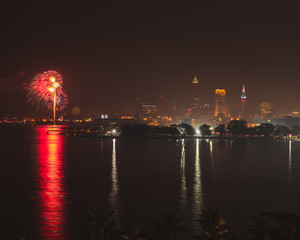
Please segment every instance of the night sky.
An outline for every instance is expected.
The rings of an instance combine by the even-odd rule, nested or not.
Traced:
[[[131,1],[3,1],[0,5],[0,25],[1,31],[0,50],[0,115],[25,115],[36,113],[36,108],[27,103],[26,94],[26,87],[35,74],[51,69],[58,70],[64,77],[64,86],[69,98],[69,110],[78,105],[83,113],[104,113],[117,106],[134,113],[137,96],[155,96],[164,95],[186,103],[190,94],[192,80],[196,74],[200,82],[202,101],[212,101],[214,88],[223,88],[227,90],[229,102],[233,106],[239,103],[242,85],[246,84],[246,91],[250,107],[256,109],[260,101],[267,100],[273,101],[275,109],[282,114],[300,110],[300,3],[296,1],[237,1]]]

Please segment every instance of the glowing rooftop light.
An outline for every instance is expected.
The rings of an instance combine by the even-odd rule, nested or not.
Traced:
[[[226,90],[224,89],[216,89],[215,91],[215,95],[220,96],[226,96]]]
[[[196,76],[195,76],[192,83],[195,84],[199,84],[199,82]]]

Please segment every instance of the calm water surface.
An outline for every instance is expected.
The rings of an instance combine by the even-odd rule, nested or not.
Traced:
[[[234,232],[242,239],[249,229],[250,217],[268,210],[279,210],[288,211],[294,208],[299,209],[300,197],[300,142],[277,142],[258,140],[241,140],[237,141],[223,140],[153,140],[131,141],[123,139],[102,139],[71,137],[57,134],[46,134],[48,127],[18,128],[2,128],[0,129],[1,159],[1,204],[2,208],[1,235],[6,239],[20,239],[23,235],[32,240],[80,239],[88,210],[93,207],[105,210],[113,210],[115,220],[119,223],[125,222],[131,219],[148,227],[155,218],[165,211],[180,212],[189,224],[190,231],[197,232],[199,229],[197,223],[202,208],[209,206],[218,209],[220,213],[231,225]]]

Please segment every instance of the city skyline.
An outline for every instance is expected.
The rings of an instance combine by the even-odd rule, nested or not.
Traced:
[[[207,90],[203,95],[203,89],[201,89],[201,83],[198,79],[196,74],[186,85],[183,91],[187,92],[188,97],[184,99],[183,94],[176,97],[165,95],[150,94],[144,95],[137,95],[136,99],[132,99],[132,104],[129,106],[124,105],[120,102],[105,108],[101,111],[101,106],[97,111],[89,112],[83,106],[83,109],[78,106],[68,104],[64,111],[59,111],[59,115],[66,114],[72,114],[74,109],[78,108],[82,114],[87,115],[94,113],[99,115],[103,114],[107,114],[111,112],[115,109],[119,109],[124,113],[133,115],[139,112],[136,104],[140,101],[139,99],[151,98],[151,104],[155,104],[155,109],[158,105],[161,97],[168,99],[170,104],[176,104],[177,107],[184,108],[187,113],[190,107],[195,108],[201,108],[202,105],[208,105],[212,114],[210,115],[215,115],[214,113],[216,105],[215,94],[216,90],[222,90],[226,91],[227,102],[229,109],[234,109],[234,111],[239,111],[245,107],[241,101],[246,96],[245,91],[245,84],[242,84],[242,91],[233,94],[235,99],[227,92],[232,92],[231,89],[217,88]],[[20,76],[14,83],[16,85],[8,87],[10,94],[14,91],[18,92],[23,98],[22,105],[19,106],[24,110],[25,109],[26,113],[20,114],[14,112],[14,114],[3,114],[2,117],[5,116],[44,116],[49,115],[47,108],[43,107],[37,107],[30,103],[28,97],[30,90],[31,78],[28,82],[20,80],[25,73],[21,71]],[[273,102],[266,98],[260,101],[254,100],[248,102],[248,96],[246,102],[247,109],[257,114],[261,111],[261,102]],[[281,115],[299,112],[298,109],[294,109],[289,112],[288,111],[282,112],[278,112],[276,104],[273,108],[275,113]],[[200,95],[195,97],[196,92]],[[247,91],[247,97],[248,95],[248,89]]]
[[[86,114],[93,112],[100,113],[107,112],[115,106],[126,109],[130,112],[135,111],[136,99],[142,96],[166,96],[183,102],[189,97],[191,80],[197,75],[201,96],[213,102],[214,90],[218,88],[226,89],[229,105],[239,104],[242,84],[246,85],[249,108],[258,108],[261,101],[271,101],[277,112],[282,114],[300,110],[300,102],[298,96],[300,73],[298,69],[300,48],[299,44],[300,36],[298,29],[300,4],[296,2],[269,4],[265,2],[255,3],[228,2],[218,1],[211,3],[160,3],[159,5],[134,1],[129,3],[59,3],[53,2],[47,5],[40,2],[21,3],[9,2],[2,3],[1,11],[1,26],[3,34],[0,44],[2,55],[0,69],[0,115],[20,115],[39,114],[26,101],[26,92],[24,88],[38,72],[54,69],[62,74],[66,91],[70,99],[68,111],[77,106]]]

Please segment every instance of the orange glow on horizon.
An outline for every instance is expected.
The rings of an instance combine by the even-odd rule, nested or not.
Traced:
[[[132,116],[122,116],[121,119],[134,119],[134,117]]]

